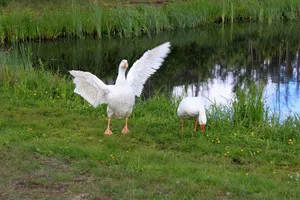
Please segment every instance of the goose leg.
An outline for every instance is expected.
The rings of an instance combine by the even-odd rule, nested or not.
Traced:
[[[197,128],[197,125],[198,121],[196,119],[194,126],[194,130],[193,128],[194,132],[196,132]]]
[[[108,122],[106,131],[103,133],[107,135],[112,135],[113,134],[110,128],[110,124],[111,118],[108,118]]]
[[[126,122],[124,127],[122,131],[122,134],[127,134],[129,132],[128,125],[128,117],[126,117]]]
[[[181,123],[181,131],[185,130],[184,129],[184,120],[182,118]]]

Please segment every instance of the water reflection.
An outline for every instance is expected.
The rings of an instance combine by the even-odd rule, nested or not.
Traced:
[[[107,83],[113,84],[117,74],[117,68],[121,60],[126,58],[131,64],[142,55],[144,51],[166,41],[170,41],[172,45],[171,53],[161,69],[151,77],[144,87],[143,99],[152,95],[156,89],[166,93],[170,96],[177,95],[202,96],[208,106],[212,101],[218,104],[228,102],[237,88],[251,81],[262,81],[265,85],[266,101],[270,107],[282,115],[298,112],[300,108],[299,85],[300,45],[300,22],[295,22],[274,24],[236,24],[223,27],[215,26],[203,27],[199,29],[162,33],[151,38],[147,37],[126,39],[96,40],[91,39],[79,40],[63,40],[52,42],[36,42],[17,44],[6,57],[11,57],[5,60],[16,64],[25,62],[32,63],[33,67],[40,67],[42,62],[47,69],[66,74],[69,69],[77,69],[89,71],[95,74]]]
[[[184,85],[180,85],[173,87],[172,94],[172,96],[178,97],[189,96],[199,96],[202,100],[202,101],[206,106],[207,107],[212,104],[218,104],[216,105],[224,104],[228,104],[233,99],[234,95],[233,88],[234,90],[234,80],[233,76],[234,76],[232,72],[228,72],[225,80],[223,80],[221,76],[212,76],[215,78],[210,78],[205,82],[200,82]],[[215,68],[217,69],[219,68],[218,64]]]
[[[208,107],[213,104],[220,105],[227,105],[231,103],[234,96],[235,87],[236,83],[232,72],[228,72],[225,80],[226,81],[222,80],[220,76],[212,79],[208,79],[206,83],[196,83],[185,85],[179,85],[174,87],[172,92],[172,96],[199,96],[202,100],[206,107]],[[272,112],[275,112],[280,115],[283,119],[292,114],[296,113],[300,113],[300,105],[299,86],[299,82],[277,83],[272,81],[271,76],[267,81],[265,85],[264,99],[267,105],[268,105]],[[293,70],[294,77],[298,75],[299,71]]]

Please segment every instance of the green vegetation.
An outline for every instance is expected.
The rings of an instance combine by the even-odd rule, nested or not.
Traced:
[[[180,132],[180,121],[176,114],[177,101],[159,93],[148,99],[138,99],[129,123],[130,135],[122,135],[120,131],[124,124],[124,119],[113,119],[112,128],[114,135],[106,137],[103,133],[106,127],[106,106],[102,105],[95,109],[73,92],[74,86],[69,75],[62,75],[59,70],[66,72],[70,66],[78,67],[90,62],[99,67],[93,70],[100,74],[112,71],[119,61],[115,57],[129,56],[130,61],[136,59],[136,55],[151,44],[164,42],[167,38],[162,34],[160,38],[131,41],[124,39],[119,43],[113,40],[98,44],[91,40],[92,47],[81,43],[70,43],[67,50],[48,43],[50,50],[46,50],[34,43],[28,45],[18,44],[5,52],[1,52],[0,71],[0,199],[199,199],[300,199],[300,163],[299,156],[300,116],[296,114],[280,122],[278,115],[269,112],[263,101],[263,86],[254,87],[253,83],[243,80],[252,75],[246,73],[242,79],[236,83],[236,99],[228,106],[212,106],[208,111],[208,123],[205,133],[192,133],[192,122],[187,122],[187,130]],[[234,23],[242,21],[255,21],[263,23],[273,23],[280,20],[293,20],[299,17],[299,0],[254,0],[171,1],[161,5],[154,4],[140,5],[139,1],[128,1],[120,6],[120,0],[94,4],[94,1],[73,1],[1,0],[0,4],[2,13],[0,17],[0,37],[1,43],[33,39],[55,39],[61,37],[75,37],[82,38],[89,34],[98,38],[115,36],[128,37],[198,26],[214,23]],[[290,63],[297,54],[299,39],[289,40],[290,36],[298,33],[299,26],[295,25],[284,26],[278,23],[276,28],[269,26],[263,28],[258,25],[252,25],[243,33],[244,29],[238,31],[238,26],[225,27],[221,32],[211,31],[199,34],[174,33],[172,54],[182,58],[182,66],[175,68],[177,60],[167,59],[163,75],[176,78],[176,74],[193,66],[201,66],[201,79],[207,79],[215,59],[221,64],[227,59],[230,67],[244,68],[247,63],[257,64],[261,74],[267,71],[259,66],[267,59],[279,64],[274,67],[268,66],[268,70],[279,70],[280,61]],[[62,56],[69,58],[61,62],[56,62],[52,59]],[[239,41],[248,41],[248,52]],[[248,53],[253,51],[257,52],[257,59]],[[38,56],[32,56],[32,52],[40,50]],[[229,35],[225,28],[234,29]],[[126,49],[126,52],[119,51],[115,49]],[[53,67],[53,72],[45,70]],[[177,47],[184,46],[184,51]],[[15,50],[20,52],[9,54]],[[230,55],[230,60],[224,55]],[[74,57],[81,57],[77,61]],[[271,46],[266,47],[264,42]]]
[[[232,106],[214,107],[208,110],[208,125],[205,133],[192,133],[192,121],[187,123],[187,130],[180,132],[180,121],[176,115],[177,102],[159,94],[147,100],[138,99],[129,123],[130,135],[123,135],[119,132],[124,124],[124,119],[113,119],[112,124],[114,135],[106,137],[103,133],[106,127],[105,104],[94,109],[80,97],[72,92],[74,87],[69,76],[63,76],[43,70],[43,65],[41,61],[37,69],[30,68],[31,62],[20,67],[0,66],[0,177],[0,196],[6,199],[70,199],[75,198],[104,199],[108,198],[119,199],[196,199],[200,196],[204,199],[299,199],[300,173],[299,146],[300,115],[293,116],[280,123],[277,117],[268,115],[262,101],[262,89],[254,90],[254,87],[240,86],[245,89],[239,91]]]
[[[81,38],[87,35],[92,35],[98,38],[115,36],[122,37],[140,36],[144,34],[148,35],[166,30],[173,30],[187,28],[191,28],[214,23],[232,23],[245,21],[270,22],[282,20],[295,20],[299,17],[300,9],[300,1],[296,0],[246,0],[242,1],[238,0],[212,0],[172,1],[159,4],[158,2],[148,3],[149,1],[140,5],[140,1],[127,1],[121,4],[119,0],[108,3],[87,0],[85,1],[74,0],[60,1],[24,1],[12,0],[0,2],[2,13],[0,19],[0,43],[29,40],[32,39],[55,39],[61,37],[76,37]]]

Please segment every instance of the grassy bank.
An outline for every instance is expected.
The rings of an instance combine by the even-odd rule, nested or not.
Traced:
[[[58,1],[26,1],[8,0],[6,4],[1,7],[0,28],[0,43],[9,42],[22,41],[32,39],[55,39],[61,37],[76,37],[81,38],[87,35],[92,35],[98,38],[115,36],[124,37],[139,36],[145,34],[151,34],[166,30],[172,30],[195,27],[215,23],[233,23],[247,21],[255,21],[263,23],[270,23],[280,20],[296,20],[299,16],[300,2],[297,0],[277,0],[269,1],[247,0],[243,1],[237,0],[225,0],[221,1],[217,0],[209,1],[203,0],[181,1],[169,1],[163,4],[153,3],[154,4],[146,3],[140,4],[139,1],[127,1],[127,3],[122,3],[115,1],[108,3],[93,1],[82,1],[70,0],[62,2]]]
[[[261,102],[261,90],[257,90],[253,86],[237,92],[237,98],[231,106],[218,107],[214,106],[209,109],[207,129],[205,133],[192,133],[192,122],[188,122],[185,132],[180,132],[180,121],[176,115],[176,104],[163,95],[158,94],[145,101],[138,99],[129,123],[130,135],[120,135],[124,120],[115,118],[112,122],[112,129],[115,134],[108,137],[103,134],[106,124],[105,105],[94,109],[72,91],[74,87],[70,78],[44,71],[41,67],[37,70],[24,66],[19,68],[0,66],[0,158],[1,162],[0,169],[0,195],[6,199],[71,199],[75,198],[104,199],[148,199],[152,198],[167,199],[189,199],[201,197],[205,199],[296,199],[300,197],[299,187],[300,181],[299,140],[300,120],[298,115],[289,118],[280,124],[276,116],[271,116]]]

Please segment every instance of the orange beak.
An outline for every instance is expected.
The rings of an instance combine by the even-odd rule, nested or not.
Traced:
[[[127,69],[128,66],[128,62],[125,62],[124,65]]]
[[[205,124],[200,124],[201,132],[204,132],[205,130]]]

